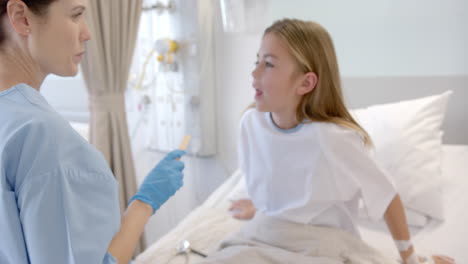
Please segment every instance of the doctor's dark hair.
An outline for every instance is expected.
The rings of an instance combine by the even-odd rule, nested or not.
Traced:
[[[31,11],[35,14],[39,16],[43,16],[47,15],[48,8],[50,4],[58,0],[22,0],[22,2],[26,4]],[[9,1],[10,0],[0,0],[0,45],[2,45],[6,37],[4,27],[2,21],[7,12],[7,5]]]

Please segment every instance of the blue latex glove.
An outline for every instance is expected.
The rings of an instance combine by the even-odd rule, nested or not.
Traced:
[[[182,187],[183,183],[183,175],[184,163],[177,159],[184,155],[187,152],[180,150],[175,150],[166,155],[146,177],[137,192],[130,201],[130,204],[133,200],[137,199],[150,205],[153,209],[153,213],[173,195],[176,191]]]

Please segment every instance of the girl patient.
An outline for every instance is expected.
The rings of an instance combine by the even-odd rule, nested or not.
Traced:
[[[256,67],[252,73],[255,92],[255,102],[243,115],[240,127],[239,154],[240,167],[246,178],[247,190],[251,200],[237,200],[230,206],[235,218],[242,219],[252,219],[233,239],[249,245],[276,245],[306,255],[311,254],[312,240],[323,245],[329,230],[339,232],[340,241],[346,238],[361,243],[356,222],[360,199],[364,204],[370,218],[377,220],[383,217],[396,244],[403,263],[454,263],[453,259],[445,256],[417,257],[410,236],[402,203],[389,177],[379,166],[369,153],[373,143],[368,134],[352,117],[344,104],[336,55],[331,37],[325,29],[317,23],[292,19],[284,19],[276,22],[265,30],[257,57]],[[354,263],[341,251],[336,256],[328,255],[329,259],[311,263]],[[225,243],[221,252],[232,250],[236,243]],[[281,245],[280,240],[288,240],[288,236],[292,236],[293,245]],[[303,263],[291,259],[288,263]],[[384,263],[376,260],[367,263]],[[266,252],[262,259],[269,258]],[[274,263],[268,260],[264,263]],[[307,241],[301,244],[300,240]]]

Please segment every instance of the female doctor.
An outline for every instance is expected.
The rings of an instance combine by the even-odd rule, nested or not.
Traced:
[[[39,92],[40,86],[48,74],[72,76],[77,74],[79,63],[83,55],[85,43],[91,38],[83,15],[86,9],[86,0],[0,0],[0,235],[0,263],[32,263],[36,264],[65,263],[128,263],[138,240],[149,217],[171,196],[182,186],[184,164],[178,160],[185,152],[177,150],[170,153],[147,175],[120,222],[117,184],[102,155],[94,148],[83,140],[47,103]]]

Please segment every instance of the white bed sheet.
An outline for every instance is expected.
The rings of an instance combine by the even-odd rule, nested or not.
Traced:
[[[448,255],[455,258],[458,263],[468,263],[468,229],[466,225],[468,221],[468,213],[464,208],[468,203],[468,145],[443,145],[443,159],[442,174],[444,178],[444,200],[446,221],[442,222],[431,221],[424,229],[412,229],[414,243],[419,253],[428,254],[435,253]],[[202,206],[190,214],[182,223],[156,243],[150,247],[137,258],[136,263],[159,263],[160,257],[167,253],[169,248],[174,248],[181,239],[188,237],[199,243],[196,245],[207,253],[214,249],[214,241],[220,240],[229,230],[233,231],[239,226],[238,222],[232,220],[228,215],[227,210],[230,205],[230,200],[240,198],[245,195],[241,174],[237,171],[206,200]],[[370,225],[364,223],[361,227],[361,233],[364,240],[374,247],[379,249],[388,255],[398,258],[398,254],[384,223]],[[212,224],[213,231],[199,223],[204,217],[216,219]],[[205,244],[211,245],[204,245],[201,240],[205,240]],[[211,207],[214,211],[206,210]],[[202,229],[198,233],[197,228]]]
[[[442,172],[444,183],[443,190],[444,196],[445,222],[432,221],[423,229],[411,229],[413,236],[413,241],[417,251],[424,254],[430,254],[437,253],[449,255],[454,258],[459,263],[468,263],[468,211],[465,209],[468,204],[468,145],[444,145],[443,151]],[[374,227],[362,226],[361,231],[364,240],[389,255],[394,256],[398,254],[393,243],[393,241],[387,233],[384,225]]]

